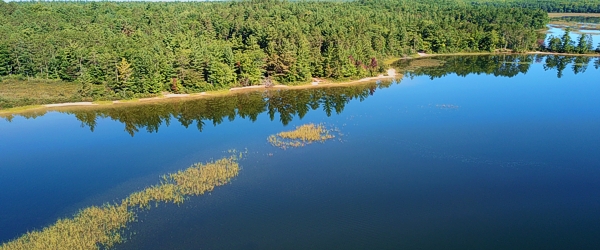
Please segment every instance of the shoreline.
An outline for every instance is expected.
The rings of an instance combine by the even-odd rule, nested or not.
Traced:
[[[67,108],[104,107],[116,105],[141,105],[158,101],[163,101],[187,99],[206,98],[222,96],[235,94],[252,91],[269,91],[283,89],[296,89],[319,88],[354,85],[355,84],[364,84],[373,82],[378,80],[391,79],[398,77],[402,77],[402,74],[397,74],[394,68],[387,69],[387,75],[382,74],[374,77],[368,77],[355,80],[340,82],[334,82],[327,80],[313,78],[312,82],[294,86],[282,85],[275,85],[268,88],[263,85],[258,85],[243,87],[236,87],[224,90],[186,94],[182,94],[166,93],[159,96],[127,100],[80,102],[56,103],[16,107],[3,110],[0,110],[0,116],[7,116],[34,111],[50,111],[57,110],[61,108]]]
[[[353,85],[373,82],[378,80],[391,79],[404,76],[398,73],[393,68],[389,68],[386,75],[382,74],[374,77],[369,77],[341,82],[333,82],[329,80],[314,78],[312,82],[294,86],[282,85],[277,85],[267,88],[262,85],[258,85],[243,87],[236,87],[225,90],[187,94],[181,94],[167,93],[160,96],[127,100],[80,102],[56,103],[39,105],[23,106],[0,110],[0,115],[9,115],[23,113],[38,110],[55,110],[60,108],[77,107],[98,107],[115,105],[136,104],[142,104],[155,101],[163,101],[177,99],[184,99],[203,98],[220,96],[233,94],[250,91],[268,91],[280,89],[295,89],[318,88]],[[420,58],[446,56],[460,56],[483,55],[500,55],[504,54],[509,55],[533,55],[537,54],[542,55],[586,56],[589,57],[600,57],[600,53],[588,54],[571,54],[552,52],[533,51],[520,53],[515,53],[507,51],[502,51],[498,52],[480,52],[468,53],[464,52],[444,54],[436,54],[418,53],[412,56],[394,58],[394,61],[416,59]]]

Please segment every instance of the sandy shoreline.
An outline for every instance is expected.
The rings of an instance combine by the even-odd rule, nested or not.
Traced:
[[[93,102],[79,102],[59,103],[39,105],[28,107],[21,107],[24,109],[15,108],[19,110],[0,110],[0,114],[11,114],[24,112],[32,110],[43,109],[48,109],[64,107],[102,106],[120,104],[128,104],[144,102],[157,101],[169,99],[183,99],[205,97],[218,96],[224,94],[216,93],[213,94],[205,92],[189,94],[176,94],[170,93],[155,97],[143,98],[135,100],[131,100],[101,101],[97,103]],[[222,91],[226,94],[233,93],[237,93],[245,91],[266,91],[276,89],[293,89],[312,88],[336,86],[342,86],[361,83],[366,83],[379,80],[388,79],[392,79],[399,76],[394,69],[390,68],[387,72],[387,75],[381,75],[374,77],[369,77],[346,82],[335,83],[320,79],[313,79],[313,82],[303,85],[293,86],[281,85],[277,85],[267,88],[263,85],[259,85],[244,87],[237,87]]]
[[[42,105],[45,107],[50,108],[57,107],[74,106],[90,106],[99,105],[91,102],[69,102],[71,103],[66,103],[50,104]]]

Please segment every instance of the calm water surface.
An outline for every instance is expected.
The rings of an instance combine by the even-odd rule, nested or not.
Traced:
[[[597,58],[522,56],[441,57],[444,66],[417,68],[415,62],[399,62],[395,66],[411,70],[401,81],[351,87],[247,94],[225,99],[195,100],[135,107],[75,110],[11,117],[0,122],[0,242],[6,242],[30,230],[42,228],[85,207],[118,200],[133,192],[158,182],[160,175],[188,167],[192,163],[228,156],[228,149],[248,150],[238,177],[207,195],[191,198],[182,205],[161,205],[139,215],[139,221],[129,227],[129,240],[116,249],[595,249],[600,243],[600,145],[600,63]],[[269,135],[311,122],[339,128],[344,134],[336,140],[295,149],[282,150],[269,145],[266,140]]]

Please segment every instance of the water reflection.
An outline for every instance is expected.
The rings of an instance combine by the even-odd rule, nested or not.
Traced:
[[[285,90],[275,90],[263,92],[249,92],[219,97],[151,103],[140,105],[116,105],[97,108],[81,108],[70,110],[62,110],[58,112],[74,115],[86,127],[93,131],[97,126],[99,120],[109,118],[124,124],[124,130],[132,136],[142,130],[149,132],[157,132],[162,125],[168,125],[175,121],[186,127],[195,126],[200,132],[208,124],[215,126],[227,120],[232,121],[237,118],[248,119],[255,122],[260,114],[266,112],[272,121],[278,118],[283,125],[290,123],[295,117],[302,119],[310,110],[320,110],[328,116],[341,113],[349,102],[353,100],[362,101],[375,93],[377,89],[386,88],[397,81],[391,82],[380,82],[361,85]],[[421,76],[428,76],[432,79],[439,78],[452,74],[463,76],[471,74],[482,74],[506,77],[513,77],[519,74],[526,74],[533,63],[542,63],[545,71],[555,71],[558,78],[562,77],[565,70],[570,70],[575,74],[583,73],[590,68],[600,69],[600,57],[579,57],[556,55],[504,55],[470,56],[449,56],[397,61],[393,66],[410,77]],[[38,111],[18,115],[29,119],[44,115],[47,111]],[[8,116],[4,118],[10,122],[13,116]]]
[[[466,76],[470,74],[482,74],[506,77],[513,77],[519,74],[526,74],[530,68],[532,63],[543,63],[544,70],[549,71],[555,71],[558,78],[562,77],[565,69],[570,68],[574,74],[584,73],[592,61],[593,67],[597,70],[600,66],[600,57],[580,57],[557,55],[498,55],[476,56],[444,57],[435,57],[436,63],[429,66],[423,63],[419,63],[420,60],[433,60],[430,58],[425,58],[413,60],[401,60],[396,62],[394,66],[405,70],[407,76],[428,76],[432,79],[444,77],[451,74],[455,74],[459,76]]]
[[[309,111],[321,109],[328,116],[341,113],[349,102],[356,99],[362,101],[374,94],[377,89],[386,88],[396,81],[390,81],[341,87],[315,88],[270,91],[262,92],[248,92],[229,96],[190,100],[183,100],[175,102],[162,102],[139,105],[116,105],[94,109],[88,108],[72,110],[64,110],[59,112],[72,114],[87,127],[92,131],[96,128],[98,120],[104,118],[109,118],[124,124],[126,132],[133,136],[141,130],[149,132],[157,132],[162,125],[168,125],[175,121],[187,128],[195,124],[196,128],[201,132],[208,122],[215,126],[226,120],[233,122],[237,117],[256,121],[259,114],[267,112],[271,120],[275,120],[277,116],[283,125],[287,125],[296,117],[302,119]],[[45,112],[21,114],[27,118],[33,118],[45,114]],[[10,121],[12,117],[5,118]]]

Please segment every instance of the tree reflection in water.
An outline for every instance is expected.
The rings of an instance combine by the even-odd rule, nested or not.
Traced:
[[[394,81],[358,85],[334,87],[281,90],[274,90],[262,92],[249,92],[219,97],[151,103],[142,105],[116,105],[94,109],[85,109],[60,111],[65,113],[72,114],[85,126],[89,127],[93,131],[97,125],[98,118],[109,118],[124,124],[126,132],[133,136],[142,129],[151,132],[157,132],[162,124],[169,125],[172,121],[177,121],[186,128],[194,124],[200,132],[208,122],[216,126],[226,120],[233,122],[237,117],[256,121],[260,113],[267,112],[271,120],[275,120],[277,116],[283,125],[289,124],[295,117],[302,119],[309,111],[322,109],[328,117],[334,113],[339,114],[343,111],[347,103],[356,99],[362,101],[374,94],[376,89],[389,87]]]
[[[592,59],[594,62],[593,67],[597,69],[600,67],[600,57],[553,55],[528,55],[522,54],[518,55],[500,54],[502,55],[468,56],[442,56],[433,58],[441,62],[440,65],[415,67],[414,65],[423,65],[418,63],[419,60],[432,60],[432,58],[426,58],[410,60],[399,60],[393,65],[400,69],[404,69],[409,77],[422,76],[429,76],[430,79],[441,78],[451,74],[455,74],[459,76],[466,76],[470,74],[482,74],[506,77],[513,77],[521,73],[526,75],[532,63],[543,63],[544,70],[549,71],[556,70],[558,78],[561,78],[565,69],[570,65],[574,74],[584,73]]]
[[[281,90],[273,90],[261,92],[245,92],[226,96],[150,103],[139,105],[114,105],[96,108],[84,108],[58,111],[73,115],[93,132],[99,118],[109,118],[124,124],[126,132],[133,136],[139,131],[158,132],[161,125],[176,121],[187,128],[193,125],[201,132],[208,122],[215,126],[226,120],[232,121],[239,118],[256,121],[259,114],[266,112],[272,121],[278,117],[283,126],[288,124],[296,117],[301,120],[310,111],[322,110],[328,116],[341,113],[349,102],[353,100],[362,101],[375,94],[377,89],[386,88],[398,81],[381,82],[330,87]],[[533,63],[543,63],[544,71],[557,71],[557,77],[562,78],[564,70],[570,67],[574,74],[586,73],[591,62],[594,69],[600,68],[600,57],[578,57],[559,55],[516,55],[502,54],[500,55],[472,56],[442,56],[398,61],[391,65],[408,77],[427,76],[431,79],[440,78],[453,74],[464,76],[471,74],[483,74],[501,77],[513,77],[519,74],[526,74]],[[47,111],[34,111],[18,115],[29,119],[44,115]],[[13,116],[9,115],[4,118],[10,122]]]

